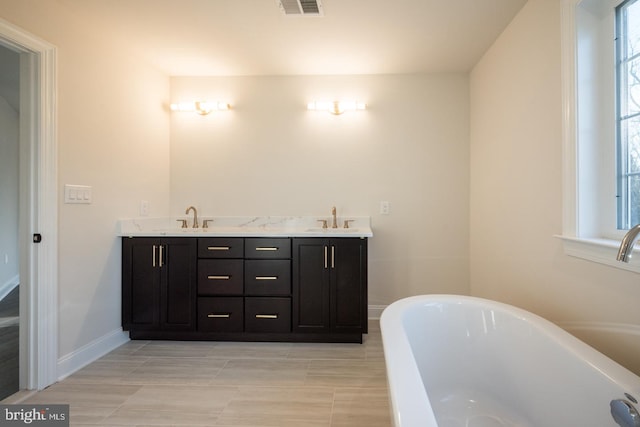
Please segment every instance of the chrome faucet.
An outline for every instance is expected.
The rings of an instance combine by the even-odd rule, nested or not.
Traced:
[[[629,230],[625,235],[622,240],[616,259],[620,261],[628,263],[635,243],[640,233],[640,223]]]
[[[185,214],[189,214],[190,211],[193,210],[193,223],[192,227],[194,228],[198,228],[199,226],[197,214],[197,209],[193,206],[189,206],[191,207],[188,207],[185,213]]]
[[[338,228],[336,214],[336,207],[334,206],[331,211],[332,217],[332,223],[331,228]]]

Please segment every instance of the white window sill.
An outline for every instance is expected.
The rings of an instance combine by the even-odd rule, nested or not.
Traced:
[[[634,272],[640,273],[640,257],[639,252],[636,248],[632,254],[637,256],[631,258],[629,263],[617,261],[616,258],[618,252],[620,241],[608,239],[590,238],[580,238],[557,235],[556,237],[562,240],[565,254],[575,257],[595,262],[616,268]]]

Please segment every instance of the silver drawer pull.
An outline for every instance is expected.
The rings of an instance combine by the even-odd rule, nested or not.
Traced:
[[[255,318],[260,319],[277,319],[279,315],[275,314],[257,314],[256,313]]]
[[[208,278],[206,279],[213,280],[228,280],[232,277],[228,275],[210,275],[206,277]]]
[[[207,317],[210,318],[230,318],[230,314],[208,314]]]
[[[255,250],[258,251],[276,251],[280,248],[276,247],[256,247]]]
[[[277,280],[278,278],[278,276],[257,276],[256,275],[255,280]]]
[[[206,248],[210,251],[226,251],[230,250],[230,247],[228,246],[209,246]]]

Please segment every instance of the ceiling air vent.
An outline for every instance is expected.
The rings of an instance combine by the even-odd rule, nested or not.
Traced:
[[[292,16],[323,16],[323,10],[321,0],[276,0],[281,10],[285,15]]]

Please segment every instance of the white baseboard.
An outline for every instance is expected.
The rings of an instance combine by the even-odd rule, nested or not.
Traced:
[[[119,328],[64,356],[58,359],[57,365],[58,381],[62,380],[77,371],[123,344],[129,341],[128,333],[124,332]]]
[[[1,300],[7,296],[15,287],[19,285],[20,280],[19,275],[16,275],[4,283],[0,285],[0,300]]]
[[[380,317],[383,311],[387,306],[388,305],[369,305],[368,308],[368,319],[380,319]]]

